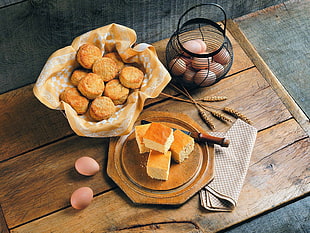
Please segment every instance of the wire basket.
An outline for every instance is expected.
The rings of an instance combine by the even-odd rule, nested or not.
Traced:
[[[180,18],[177,27],[177,29],[171,37],[166,48],[166,57],[167,67],[172,77],[172,82],[190,87],[204,87],[212,85],[221,79],[227,74],[231,67],[233,62],[233,49],[230,41],[226,36],[226,14],[224,10],[220,5],[212,3],[206,3],[197,5],[187,10]],[[220,10],[224,16],[223,26],[209,19],[203,18],[191,18],[181,25],[186,15],[188,17],[189,13],[201,7],[214,7]]]

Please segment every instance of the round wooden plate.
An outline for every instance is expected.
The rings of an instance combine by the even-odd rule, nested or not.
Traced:
[[[109,175],[113,180],[127,195],[134,203],[157,204],[182,204],[193,195],[197,192],[205,185],[212,180],[213,176],[214,162],[214,148],[205,144],[201,144],[195,143],[195,147],[193,152],[189,156],[183,163],[178,164],[173,161],[171,163],[168,181],[163,181],[150,178],[146,172],[146,166],[148,153],[140,154],[133,129],[131,133],[127,135],[115,138],[111,138],[110,142],[107,171]],[[171,127],[194,132],[202,132],[201,128],[187,116],[183,114],[160,112],[149,112],[146,114],[142,114],[137,122],[138,125],[142,119],[154,122],[156,121]]]

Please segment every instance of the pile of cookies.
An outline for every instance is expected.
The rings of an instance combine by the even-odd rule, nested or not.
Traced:
[[[116,105],[120,105],[125,104],[131,90],[137,89],[141,87],[144,77],[144,72],[140,69],[132,64],[124,63],[117,52],[110,52],[103,55],[99,48],[92,44],[83,44],[78,50],[76,58],[81,67],[73,71],[70,80],[71,84],[75,87],[67,87],[60,95],[60,100],[61,100],[67,103],[79,114],[87,114],[95,121],[105,120],[111,117],[116,111]]]

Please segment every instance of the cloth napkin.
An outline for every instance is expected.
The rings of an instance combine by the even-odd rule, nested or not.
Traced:
[[[200,190],[200,197],[201,205],[206,209],[210,211],[232,211],[236,206],[244,181],[248,168],[257,133],[257,129],[241,120],[237,119],[229,130],[225,134],[221,133],[212,133],[215,136],[225,137],[230,140],[230,145],[227,147],[221,147],[218,145],[214,145],[215,153],[215,170],[214,179],[206,186]]]

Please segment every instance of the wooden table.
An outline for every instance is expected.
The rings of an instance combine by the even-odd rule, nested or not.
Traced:
[[[235,54],[235,60],[227,78],[212,86],[200,89],[192,94],[196,97],[208,95],[224,95],[229,98],[218,106],[229,106],[242,112],[254,122],[253,126],[258,129],[258,134],[245,182],[235,210],[229,213],[209,212],[200,207],[199,194],[195,195],[183,205],[175,206],[134,204],[107,175],[106,170],[108,155],[109,138],[90,138],[80,137],[74,134],[61,112],[48,109],[35,98],[32,92],[33,84],[1,95],[0,100],[1,111],[0,118],[1,125],[0,170],[1,177],[0,190],[0,226],[1,232],[149,232],[156,230],[163,232],[214,232],[245,221],[253,217],[279,207],[293,200],[307,195],[310,189],[309,180],[309,122],[279,84],[234,23],[230,20],[228,27]],[[146,102],[144,111],[162,111],[186,113],[207,131],[209,130],[199,116],[197,111],[192,104],[180,102],[160,96]],[[94,199],[90,206],[81,211],[74,210],[70,205],[70,197],[73,191],[82,186],[90,186],[94,191]],[[83,177],[74,170],[74,160],[84,155],[90,156],[100,162],[101,170],[100,174],[92,177]],[[164,53],[167,40],[154,43],[160,59],[164,60]],[[231,125],[215,121],[217,131],[225,132]],[[164,93],[176,94],[168,86]]]

